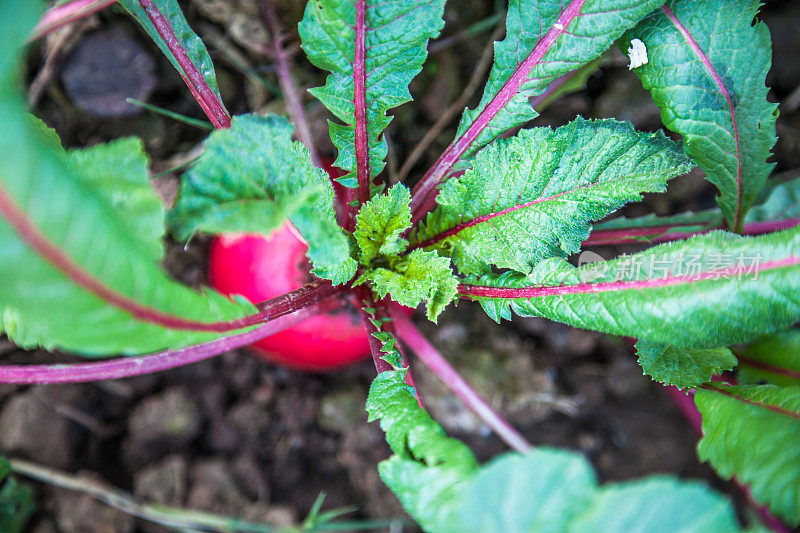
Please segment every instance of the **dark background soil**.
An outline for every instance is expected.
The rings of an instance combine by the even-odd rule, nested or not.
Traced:
[[[206,362],[152,376],[99,384],[0,388],[0,452],[105,480],[146,501],[223,513],[282,526],[301,521],[321,491],[328,493],[325,508],[355,505],[354,519],[403,517],[401,507],[377,477],[376,464],[389,455],[377,424],[367,424],[363,404],[375,369],[369,359],[341,372],[313,376],[279,368],[241,350]],[[542,319],[519,319],[497,326],[475,306],[465,303],[443,314],[438,329],[417,320],[444,354],[534,444],[566,447],[587,454],[604,482],[663,472],[705,480],[736,497],[737,492],[695,459],[696,437],[659,386],[644,376],[624,341],[561,326]],[[138,98],[190,116],[203,118],[177,75],[137,27],[115,7],[50,38],[31,49],[28,65],[34,111],[58,131],[67,146],[84,146],[131,134],[144,138],[155,174],[193,158],[205,133],[121,102],[126,97]],[[254,0],[198,0],[183,3],[192,24],[206,40],[217,65],[222,93],[231,112],[284,112],[282,102],[268,85],[277,84],[270,61],[262,52],[265,43]],[[463,35],[464,29],[498,11],[494,1],[450,2],[443,39],[411,89],[417,101],[398,110],[389,131],[391,176],[446,106],[458,97],[492,31]],[[657,111],[618,53],[581,91],[558,100],[536,121],[536,125],[560,125],[579,115],[630,120],[643,130],[661,127]],[[160,531],[160,527],[140,521],[75,492],[35,483],[38,510],[30,530],[38,532]],[[790,2],[767,2],[764,15],[775,38],[775,64],[770,79],[774,101],[782,101],[800,85],[800,7]],[[506,448],[423,368],[416,366],[421,391],[432,414],[454,436],[465,440],[484,461]],[[713,205],[714,189],[697,173],[674,182],[667,194],[650,197],[627,212],[664,214]],[[786,177],[800,165],[800,115],[797,103],[787,102],[778,123],[777,172]],[[206,239],[198,238],[187,248],[171,243],[165,266],[183,281],[197,286],[204,281]],[[70,355],[22,352],[0,337],[0,356],[4,362],[70,361]],[[332,155],[324,113],[318,103],[306,99],[312,128],[322,152]],[[415,180],[452,139],[455,124],[449,124],[409,176]],[[300,86],[319,86],[325,78],[298,53],[294,72]],[[294,28],[302,13],[302,2],[276,2],[285,27]],[[165,199],[173,195],[179,177],[170,173],[153,182]],[[288,42],[298,43],[293,28]]]

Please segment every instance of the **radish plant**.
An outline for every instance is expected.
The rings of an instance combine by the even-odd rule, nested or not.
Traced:
[[[334,165],[345,171],[338,194],[310,151],[293,137],[293,123],[280,116],[230,116],[223,105],[209,54],[184,19],[176,0],[119,0],[167,55],[214,126],[198,162],[184,175],[177,203],[167,212],[148,185],[147,160],[140,142],[131,138],[85,149],[64,150],[55,135],[24,110],[16,61],[39,16],[39,1],[0,1],[0,143],[6,156],[0,178],[0,327],[18,346],[65,350],[89,357],[128,356],[106,361],[67,365],[7,365],[0,367],[0,381],[8,383],[64,383],[134,376],[187,364],[266,338],[319,313],[357,302],[378,372],[366,403],[371,420],[379,420],[394,455],[378,466],[382,478],[425,531],[732,531],[741,528],[730,502],[704,485],[664,476],[601,486],[586,459],[571,451],[533,447],[482,400],[413,325],[399,306],[423,307],[432,322],[451,304],[477,302],[493,320],[539,316],[578,327],[634,338],[641,368],[656,381],[693,392],[703,422],[698,454],[723,477],[746,484],[766,526],[800,525],[800,336],[792,327],[800,318],[800,182],[770,182],[777,106],[768,101],[765,77],[771,61],[771,41],[753,0],[510,0],[504,40],[495,43],[493,67],[478,106],[464,111],[454,140],[416,184],[385,186],[383,178],[391,110],[413,99],[407,87],[425,64],[428,43],[442,31],[445,0],[310,0],[299,28],[303,51],[313,64],[329,73],[325,85],[310,91],[332,113],[329,134],[339,153]],[[186,287],[169,278],[161,267],[165,230],[184,240],[199,232],[271,235],[288,222],[308,245],[311,280],[301,288],[262,302]],[[673,136],[637,131],[628,123],[580,118],[560,128],[528,127],[537,116],[530,99],[548,96],[615,44],[630,55],[632,70],[652,96]],[[412,351],[515,450],[481,466],[466,445],[448,437],[424,410],[403,352]],[[607,217],[646,193],[658,193],[697,165],[718,189],[717,208],[699,212],[628,219]],[[33,31],[36,36],[110,2],[78,0],[51,10]],[[568,259],[588,247],[639,242],[643,251],[575,267]]]

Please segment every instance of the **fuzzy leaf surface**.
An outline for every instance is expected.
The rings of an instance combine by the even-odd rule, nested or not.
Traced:
[[[737,359],[728,348],[709,348],[705,349],[679,348],[670,345],[656,344],[640,339],[636,344],[638,360],[643,369],[645,374],[651,376],[656,381],[682,389],[695,387],[711,380],[712,376],[734,368],[737,363]]]
[[[749,207],[753,204],[775,164],[766,162],[776,141],[777,105],[767,101],[765,78],[771,64],[771,41],[768,28],[763,22],[753,23],[760,3],[753,0],[711,0],[700,2],[689,0],[670,0],[665,7],[645,19],[622,40],[624,50],[635,37],[643,42],[648,51],[648,63],[634,70],[661,110],[662,121],[668,128],[681,134],[688,152],[719,190],[718,203],[730,227],[738,229]]]
[[[157,313],[181,320],[208,322],[235,320],[255,311],[251,304],[233,302],[214,291],[199,293],[170,279],[155,259],[157,244],[144,242],[146,232],[133,236],[130,229],[143,221],[130,204],[114,204],[109,184],[118,169],[125,169],[125,185],[133,184],[141,198],[149,179],[138,143],[123,142],[105,151],[99,147],[82,153],[87,159],[76,166],[92,169],[86,183],[76,176],[72,158],[44,129],[27,115],[14,71],[0,72],[0,149],[9,156],[0,175],[0,329],[22,347],[59,348],[90,355],[125,353],[136,354],[189,345],[214,338],[217,334],[169,328],[150,321],[77,282],[75,271],[87,276],[115,295],[146,310],[148,315]],[[0,11],[0,31],[13,27],[5,36],[24,38],[35,22],[38,12],[35,6],[8,19],[6,11]],[[21,43],[4,39],[0,50],[18,58]],[[42,253],[45,248],[55,252],[59,260]],[[88,154],[98,155],[100,162],[94,166]],[[149,231],[150,239],[159,232]],[[64,264],[74,267],[72,273]]]
[[[458,128],[457,139],[466,141],[466,155],[489,143],[504,132],[530,121],[538,115],[529,102],[530,98],[543,93],[554,80],[595,60],[619,37],[660,4],[659,0],[574,0],[567,2],[552,0],[510,0],[506,20],[506,39],[496,43],[494,63],[480,103],[474,110],[466,109]]]
[[[800,387],[778,387],[770,385],[728,386],[715,384],[712,390],[697,390],[695,402],[702,415],[703,436],[698,446],[698,455],[702,461],[708,461],[722,478],[729,479],[734,475],[750,487],[754,500],[769,507],[775,514],[794,526],[800,524],[800,448],[797,444],[800,440]]]
[[[434,322],[447,305],[454,300],[457,294],[458,280],[453,273],[449,258],[440,256],[434,251],[413,250],[404,255],[409,243],[400,235],[411,226],[410,192],[403,184],[397,184],[388,190],[386,194],[376,195],[363,205],[358,214],[354,235],[360,250],[359,259],[365,270],[356,281],[356,285],[369,282],[372,288],[382,298],[390,295],[393,300],[410,307],[415,307],[423,301],[427,303],[427,317]]]
[[[742,350],[740,356],[740,365],[738,369],[738,380],[743,383],[750,383],[754,384],[764,381],[768,383],[786,387],[793,386],[800,386],[800,330],[789,330],[759,339]]]
[[[180,46],[185,50],[188,57],[203,77],[206,83],[221,104],[222,101],[212,60],[202,40],[190,27],[177,0],[152,0],[155,6],[169,23]],[[120,4],[136,19],[153,41],[170,61],[178,72],[184,78],[188,77],[186,73],[161,37],[138,0],[117,0]]]
[[[607,533],[671,533],[678,531],[685,533],[727,533],[739,530],[734,507],[724,497],[700,483],[684,481],[665,476],[654,476],[641,480],[608,484],[570,525],[569,533],[584,533],[597,532],[598,528]]]
[[[171,225],[178,238],[185,240],[199,230],[213,233],[234,232],[251,232],[267,234],[281,226],[288,218],[310,245],[307,254],[314,267],[312,273],[338,284],[349,281],[355,273],[355,261],[351,258],[348,240],[336,221],[333,188],[326,173],[312,164],[308,150],[301,143],[290,140],[294,128],[284,117],[244,115],[233,118],[231,129],[214,131],[205,143],[205,150],[199,161],[183,178],[179,198],[170,216]]]
[[[498,141],[481,152],[463,176],[444,183],[437,198],[439,205],[428,217],[414,240],[422,247],[437,249],[452,257],[461,274],[485,273],[490,266],[513,269],[524,274],[529,273],[538,262],[549,257],[565,257],[579,250],[582,242],[588,237],[592,222],[604,218],[627,203],[641,199],[642,193],[663,191],[669,179],[689,171],[691,166],[681,147],[660,133],[637,132],[628,124],[610,120],[591,121],[580,118],[558,129],[538,128],[522,131],[515,137]]]
[[[434,323],[445,307],[456,298],[459,281],[453,274],[450,260],[431,251],[414,250],[407,255],[393,261],[390,268],[377,267],[365,273],[364,277],[370,281],[372,287],[382,298],[390,295],[393,300],[407,307],[415,307],[425,300],[427,307],[427,317]]]
[[[363,71],[365,78],[365,105],[369,177],[377,176],[383,169],[388,147],[387,141],[381,135],[392,120],[387,111],[413,99],[408,89],[411,81],[421,70],[427,56],[427,41],[437,36],[444,24],[442,18],[445,0],[410,0],[401,2],[373,0],[365,0],[365,56],[362,64],[356,56],[356,19],[357,2],[346,0],[309,0],[299,28],[303,48],[311,62],[318,67],[330,72],[325,85],[309,91],[332,112],[341,123],[330,122],[330,136],[339,153],[335,164],[349,173],[339,180],[348,187],[356,187],[356,142],[357,114],[354,76]]]
[[[640,253],[621,257],[611,261],[591,263],[577,268],[560,259],[544,260],[529,277],[514,273],[487,275],[473,281],[473,287],[463,285],[458,291],[480,301],[488,315],[496,320],[510,317],[512,311],[521,316],[541,316],[577,327],[639,338],[680,348],[708,348],[749,341],[764,335],[787,328],[800,318],[800,229],[795,228],[759,237],[744,237],[718,231],[677,242],[660,245]]]

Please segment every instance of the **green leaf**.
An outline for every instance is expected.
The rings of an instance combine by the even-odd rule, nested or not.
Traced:
[[[368,280],[373,288],[382,298],[390,295],[393,300],[405,306],[416,307],[424,300],[427,305],[427,318],[435,322],[445,307],[456,298],[459,281],[453,274],[449,258],[441,257],[435,252],[427,252],[420,250],[415,250],[410,253],[392,262],[389,268],[379,267],[366,271],[362,279]]]
[[[420,247],[437,249],[452,257],[461,274],[485,273],[491,265],[513,269],[527,275],[540,260],[553,256],[564,257],[579,250],[581,242],[588,237],[592,222],[603,218],[627,203],[641,199],[642,193],[663,191],[668,180],[690,170],[691,166],[680,147],[660,133],[636,132],[631,125],[611,120],[590,121],[581,118],[555,130],[548,128],[525,129],[513,138],[499,140],[478,154],[471,167],[462,177],[445,182],[437,198],[439,207],[430,214],[414,240]]]
[[[34,510],[33,491],[29,486],[20,483],[11,475],[11,467],[6,459],[0,458],[0,531],[7,533],[22,533]]]
[[[476,465],[474,456],[466,446],[459,441],[446,436],[443,429],[420,407],[406,385],[405,378],[406,370],[381,372],[372,382],[366,406],[370,422],[380,419],[380,426],[386,434],[386,440],[394,453],[404,459],[411,459],[431,465],[444,464],[465,473],[471,472]]]
[[[137,354],[193,344],[214,338],[219,334],[164,326],[161,316],[182,321],[209,323],[234,320],[256,311],[252,304],[234,302],[215,292],[198,293],[170,279],[156,260],[157,243],[145,241],[145,233],[133,235],[131,228],[151,228],[152,212],[145,208],[145,217],[133,205],[152,205],[157,198],[145,199],[148,179],[139,144],[125,141],[109,148],[93,148],[76,156],[68,154],[25,113],[22,98],[8,91],[0,91],[0,150],[15,156],[7,158],[0,182],[0,329],[22,347],[60,348],[89,355],[122,353]],[[119,185],[134,187],[138,200],[114,204],[115,188],[102,174],[105,165],[107,171],[125,170]],[[76,167],[91,169],[86,181],[76,175]],[[87,279],[103,287],[105,294],[86,284]],[[91,156],[96,154],[101,160],[93,162]]]
[[[738,380],[743,383],[758,383],[763,381],[780,386],[800,386],[800,330],[789,330],[759,339],[736,354],[740,359],[740,365],[738,369]]]
[[[396,184],[383,195],[377,195],[364,204],[357,214],[354,235],[360,250],[359,258],[362,264],[367,265],[376,258],[382,255],[387,256],[394,256],[405,250],[408,244],[406,240],[400,237],[403,232],[411,227],[410,192],[406,185]]]
[[[380,373],[371,387],[367,405],[371,420],[379,419],[394,455],[378,465],[381,477],[398,497],[406,511],[417,520],[425,531],[436,533],[470,533],[501,532],[505,533],[609,531],[700,531],[701,526],[710,531],[738,531],[732,506],[714,492],[695,482],[685,483],[661,477],[650,480],[598,487],[595,474],[587,460],[578,453],[539,447],[524,455],[509,452],[479,468],[470,450],[457,440],[446,437],[441,429],[418,404],[405,386],[405,370]]]
[[[154,261],[162,260],[164,252],[163,239],[165,231],[165,208],[153,191],[148,178],[148,160],[141,140],[134,138],[126,138],[84,149],[77,149],[68,151],[68,162],[74,174],[86,188],[93,191],[106,201],[114,210],[119,212],[131,236],[138,239]]]
[[[477,134],[468,151],[467,155],[490,142],[504,132],[535,118],[539,114],[530,106],[529,99],[543,93],[553,81],[561,76],[578,69],[597,58],[626,30],[632,27],[643,17],[661,4],[658,0],[630,0],[622,4],[615,0],[573,0],[567,3],[553,0],[511,0],[508,7],[505,40],[495,43],[495,61],[481,101],[474,110],[465,110],[458,129],[457,138],[463,139],[468,129],[475,128]]]
[[[244,115],[233,118],[231,129],[214,131],[205,143],[204,152],[197,163],[183,178],[179,198],[170,216],[170,223],[178,238],[186,239],[199,230],[213,233],[234,232],[251,232],[267,234],[278,228],[288,219],[309,243],[308,256],[314,266],[313,273],[339,284],[349,281],[355,273],[356,263],[351,257],[347,237],[336,222],[333,188],[326,173],[312,164],[308,150],[301,143],[290,140],[294,128],[284,117]]]
[[[717,532],[724,533],[739,531],[735,511],[730,502],[701,483],[681,481],[667,476],[654,476],[647,479],[606,485],[590,504],[570,526],[569,533],[589,533],[601,530],[606,533],[672,533],[678,531],[685,533],[706,533]]]
[[[178,41],[178,45],[184,49],[189,59],[195,66],[221,105],[223,101],[219,89],[212,60],[201,38],[191,29],[181,9],[178,0],[152,0],[154,5],[170,25]],[[117,0],[138,22],[170,61],[181,76],[187,78],[187,74],[183,69],[148,17],[139,0]]]
[[[447,305],[454,300],[457,294],[458,280],[453,274],[450,260],[433,252],[414,250],[404,255],[409,242],[400,236],[411,227],[410,192],[403,184],[396,184],[383,195],[376,195],[363,205],[357,216],[354,235],[360,250],[359,259],[365,270],[353,285],[369,282],[373,290],[383,298],[390,294],[392,299],[406,306],[415,307],[423,301],[427,302],[427,317],[434,322]]]
[[[682,134],[686,149],[720,191],[718,202],[730,227],[738,230],[748,209],[756,199],[775,164],[766,162],[776,141],[775,128],[777,105],[767,101],[766,75],[771,63],[771,42],[768,27],[762,22],[752,23],[761,3],[753,0],[734,1],[730,0],[670,0],[664,9],[654,13],[628,34],[621,44],[624,50],[632,39],[639,39],[647,49],[648,63],[634,69],[661,109],[662,120],[668,128]]]
[[[639,338],[680,348],[708,348],[743,342],[789,327],[800,318],[800,252],[800,229],[795,228],[759,237],[743,237],[719,231],[678,242],[660,245],[646,251],[605,262],[592,263],[576,268],[561,259],[543,260],[529,277],[511,273],[485,276],[472,281],[475,287],[460,287],[459,292],[478,300],[493,319],[509,318],[512,310],[521,316],[540,316],[583,328]]]
[[[354,68],[365,71],[366,130],[368,138],[369,177],[377,176],[383,168],[388,146],[386,141],[381,135],[391,121],[386,111],[412,100],[408,87],[410,82],[421,70],[427,56],[427,42],[438,35],[443,25],[442,18],[445,0],[411,0],[400,2],[387,2],[376,0],[365,0],[365,57],[363,63],[356,59],[356,2],[347,0],[309,0],[304,17],[298,27],[303,48],[311,62],[318,67],[331,72],[325,86],[310,90],[342,123],[330,122],[330,135],[339,152],[335,165],[349,172],[339,181],[350,187],[357,187],[355,176],[356,165],[355,146],[356,121]]]
[[[703,436],[698,446],[698,454],[701,460],[710,462],[720,476],[729,479],[733,476],[750,487],[753,498],[756,502],[767,505],[778,516],[795,526],[800,524],[800,408],[800,387],[782,388],[770,385],[734,387],[714,384],[712,390],[699,390],[695,396],[695,402],[702,415]]]
[[[640,339],[636,344],[638,360],[643,369],[645,374],[664,384],[673,385],[681,389],[695,387],[711,380],[712,376],[734,368],[737,363],[737,359],[727,347],[702,349],[678,348],[668,345],[656,344]]]
[[[459,526],[451,530],[468,533],[501,532],[505,533],[554,532],[568,531],[570,523],[581,510],[591,503],[597,492],[596,476],[589,462],[582,456],[571,451],[543,448],[538,448],[524,455],[516,454],[503,454],[480,469],[463,490],[459,508]]]

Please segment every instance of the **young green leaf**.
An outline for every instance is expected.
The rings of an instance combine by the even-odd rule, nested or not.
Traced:
[[[578,327],[634,337],[680,348],[706,348],[744,342],[789,327],[800,318],[800,229],[795,228],[759,237],[743,237],[719,231],[678,242],[660,245],[643,252],[609,261],[592,263],[576,268],[561,259],[543,260],[529,277],[514,273],[487,275],[459,288],[459,293],[480,301],[487,313],[494,319],[509,318],[512,310],[521,316],[541,316]]]
[[[396,255],[405,250],[408,244],[406,240],[401,238],[401,234],[411,226],[410,195],[408,188],[401,184],[397,184],[389,189],[384,195],[377,195],[362,206],[357,215],[354,236],[360,250],[359,259],[362,264],[367,265],[376,258],[382,255],[387,256]]]
[[[762,22],[752,23],[761,3],[754,0],[710,0],[699,2],[692,0],[670,0],[663,8],[641,22],[621,43],[624,50],[633,38],[641,41],[646,49],[648,63],[634,69],[661,109],[662,120],[668,128],[682,134],[687,150],[720,191],[718,202],[730,228],[739,230],[747,211],[756,199],[775,164],[766,162],[776,141],[775,128],[777,105],[768,102],[765,78],[771,63],[771,42],[768,27]]]
[[[327,174],[312,164],[308,150],[301,143],[290,140],[294,128],[285,118],[274,116],[243,115],[234,118],[230,129],[214,131],[205,144],[205,151],[196,165],[184,176],[178,200],[170,216],[170,223],[178,238],[186,239],[198,231],[217,233],[228,232],[253,232],[267,234],[281,226],[288,218],[308,242],[308,256],[314,266],[313,273],[337,284],[348,282],[355,273],[356,263],[351,257],[347,238],[336,222],[333,189]]]
[[[192,344],[213,338],[213,333],[242,327],[233,323],[256,310],[249,303],[234,303],[216,292],[198,293],[170,279],[158,264],[159,243],[145,241],[161,234],[152,226],[158,214],[149,207],[157,201],[154,191],[147,200],[148,177],[140,143],[123,141],[109,148],[96,148],[69,155],[25,113],[22,100],[14,91],[0,91],[0,149],[11,154],[0,176],[0,295],[0,328],[17,344],[28,347],[60,348],[85,354],[144,353]],[[137,194],[128,201],[118,200],[123,186]],[[124,171],[119,183],[111,186],[110,173]],[[75,175],[76,170],[89,170],[91,174],[84,179]],[[131,228],[145,230],[135,236]]]
[[[651,531],[707,531],[738,531],[732,506],[720,496],[698,483],[684,483],[661,477],[650,480],[598,487],[595,474],[587,460],[577,453],[540,447],[524,455],[514,453],[502,455],[483,467],[478,466],[472,453],[459,441],[446,437],[441,429],[418,404],[405,385],[405,370],[379,373],[370,390],[367,406],[372,421],[379,418],[394,455],[379,465],[380,476],[398,497],[406,511],[429,533],[482,533],[487,532],[520,533],[562,531]]]
[[[459,281],[453,274],[450,259],[441,257],[435,252],[428,252],[420,250],[415,250],[391,262],[389,268],[379,267],[366,271],[359,281],[368,280],[373,288],[382,298],[390,295],[393,300],[405,306],[415,307],[425,300],[427,307],[427,318],[435,322],[440,314],[456,297]]]
[[[759,383],[765,381],[769,383],[781,386],[800,386],[800,330],[789,330],[759,339],[736,354],[741,363],[738,369],[738,380],[743,383]]]
[[[387,142],[381,135],[391,120],[386,111],[411,100],[408,88],[411,81],[420,71],[427,56],[427,42],[438,35],[443,25],[442,18],[445,0],[411,0],[400,2],[385,2],[377,0],[310,0],[299,28],[303,48],[311,62],[320,68],[331,72],[325,86],[310,90],[343,124],[330,123],[330,135],[339,152],[336,166],[349,172],[340,181],[349,187],[367,188],[370,180],[381,172],[387,152]]]
[[[685,533],[724,533],[739,531],[735,510],[730,502],[701,483],[681,481],[665,476],[653,476],[646,479],[606,485],[594,499],[570,525],[569,533],[591,533],[600,530],[606,533],[672,533],[678,531]]]
[[[410,196],[409,191],[403,184],[396,184],[384,195],[377,195],[364,204],[358,214],[354,235],[360,249],[359,259],[365,269],[354,285],[370,282],[371,286],[382,298],[388,295],[394,300],[406,306],[415,307],[422,301],[426,301],[428,318],[434,322],[443,310],[457,295],[458,280],[453,274],[450,260],[433,252],[415,250],[403,255],[409,243],[400,235],[411,226]]]
[[[414,239],[417,247],[435,248],[450,256],[462,274],[476,274],[486,272],[493,266],[513,269],[527,275],[540,260],[550,257],[563,257],[578,251],[581,243],[588,237],[592,222],[603,218],[629,202],[639,200],[642,193],[663,191],[668,180],[689,171],[692,166],[680,147],[660,133],[636,132],[631,125],[611,120],[590,121],[580,118],[558,129],[538,128],[522,131],[515,137],[498,141],[477,155],[472,166],[462,177],[449,180],[443,185],[437,200],[440,206],[430,214]]]
[[[752,386],[729,386],[717,384],[696,392],[695,402],[702,415],[703,436],[698,446],[698,454],[701,460],[708,461],[722,477],[729,479],[733,476],[750,487],[754,500],[762,504],[767,504],[775,514],[795,526],[800,524],[800,448],[797,444],[800,440],[800,387]]]
[[[212,60],[202,40],[189,26],[177,0],[119,0],[120,4],[137,20],[155,43],[170,61],[187,84],[200,105],[217,128],[230,126],[230,118],[225,109],[219,89]]]
[[[640,339],[636,344],[638,360],[645,373],[655,380],[668,385],[673,385],[680,389],[695,387],[711,380],[712,376],[735,367],[737,363],[737,359],[728,348],[693,349],[689,348],[677,348],[671,345],[657,344]]]

